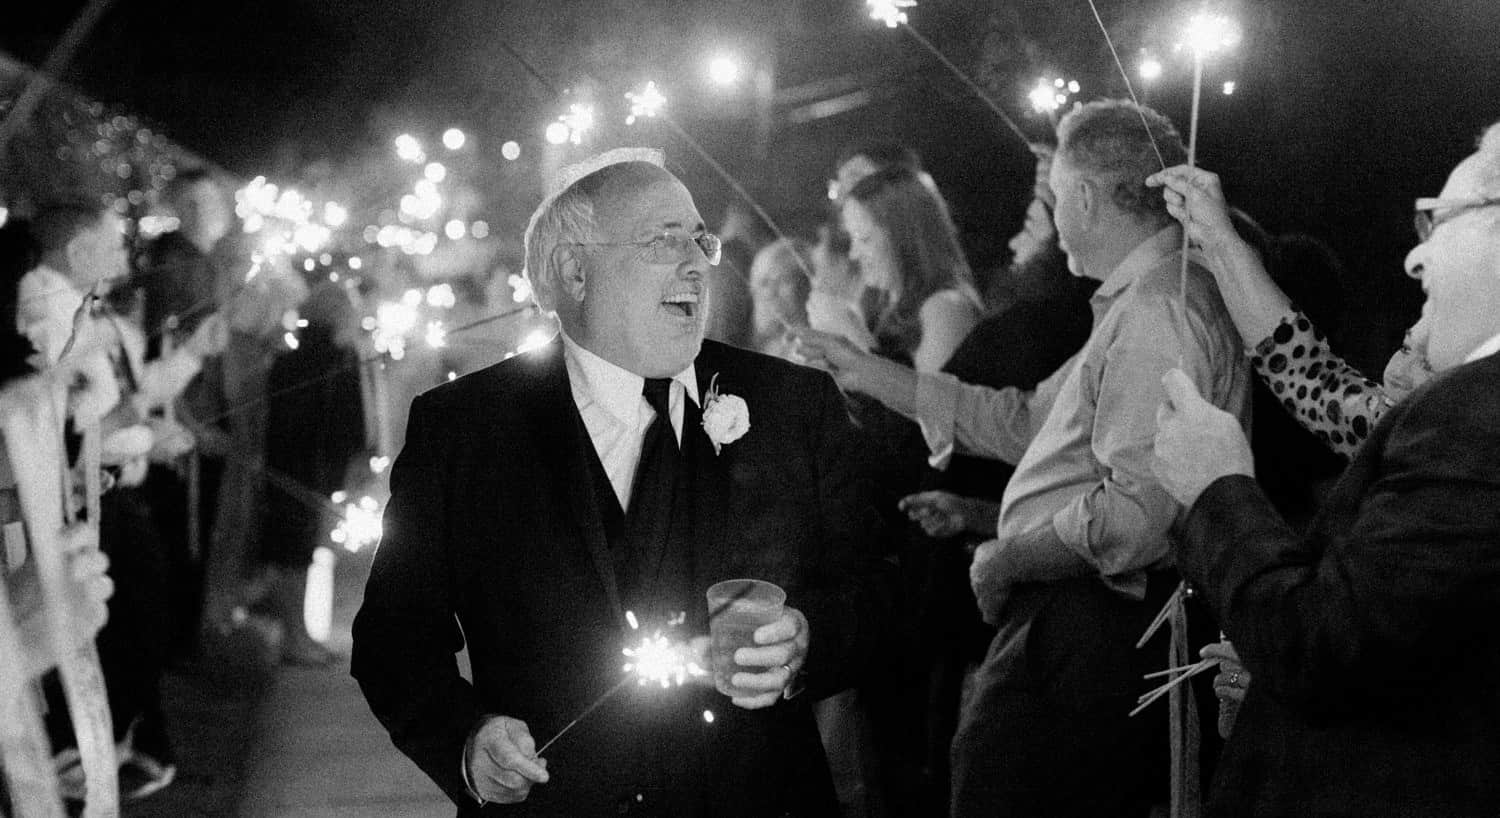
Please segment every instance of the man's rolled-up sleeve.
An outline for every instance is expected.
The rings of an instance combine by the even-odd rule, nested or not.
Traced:
[[[929,466],[944,470],[955,452],[1014,464],[1020,461],[1051,405],[1050,397],[1056,397],[1051,378],[1030,392],[1007,386],[999,389],[965,383],[946,373],[918,373],[916,418],[930,453]],[[1066,375],[1066,366],[1054,378]]]
[[[481,714],[472,687],[458,672],[455,655],[464,645],[456,618],[451,579],[451,555],[444,535],[447,506],[440,445],[432,437],[438,420],[428,416],[425,399],[420,397],[413,404],[405,445],[392,468],[390,500],[384,515],[382,539],[377,550],[361,608],[353,626],[352,672],[377,718],[389,732],[395,745],[418,765],[456,804],[470,806],[474,803],[462,777],[463,749],[468,733]]]

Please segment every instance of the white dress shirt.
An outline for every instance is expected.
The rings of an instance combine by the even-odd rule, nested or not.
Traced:
[[[607,361],[584,348],[562,332],[565,360],[572,394],[590,438],[623,510],[628,510],[634,476],[641,454],[646,431],[656,415],[643,396],[644,378]],[[671,422],[679,443],[682,439],[685,394],[698,404],[699,400],[695,369],[690,365],[673,377],[669,397]]]

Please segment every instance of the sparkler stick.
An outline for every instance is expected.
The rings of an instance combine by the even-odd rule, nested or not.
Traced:
[[[627,684],[634,679],[630,676],[626,676],[598,698],[576,717],[567,724],[556,734],[535,751],[535,755],[539,756],[581,721],[621,690],[625,688]]]
[[[683,685],[688,679],[706,676],[708,672],[693,660],[691,650],[685,643],[672,641],[657,631],[653,636],[643,639],[637,647],[624,649],[622,653],[632,660],[624,666],[625,676],[586,707],[583,711],[543,744],[534,754],[539,756],[575,726],[633,681],[639,685],[658,684],[664,689]],[[627,622],[632,630],[639,630],[639,622],[633,612],[626,611]],[[686,613],[680,613],[669,621],[669,625],[681,624],[686,618]]]
[[[928,51],[972,92],[1029,148],[1033,141],[1020,127],[1015,120],[997,105],[982,88],[946,57],[925,37],[906,21],[903,14],[899,26]]]
[[[1128,714],[1132,717],[1143,711],[1156,701],[1167,694],[1187,680],[1192,678],[1217,666],[1220,661],[1216,658],[1203,660],[1195,665],[1189,666],[1190,669],[1171,681],[1141,696],[1137,707]]]
[[[1090,8],[1126,86],[1127,91],[1131,99],[1136,105],[1138,111],[1141,115],[1142,124],[1147,134],[1153,149],[1163,170],[1167,168],[1154,135],[1147,122],[1127,70],[1124,67],[1117,50],[1099,12],[1094,0],[1088,0]]]

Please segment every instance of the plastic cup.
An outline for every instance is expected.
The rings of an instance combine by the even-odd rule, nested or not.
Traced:
[[[711,643],[711,666],[715,685],[719,692],[731,697],[753,695],[759,691],[740,690],[730,683],[737,672],[762,673],[770,669],[762,666],[741,666],[733,659],[738,648],[756,646],[752,635],[759,627],[775,622],[782,616],[786,592],[774,583],[752,579],[734,579],[717,583],[707,590]]]

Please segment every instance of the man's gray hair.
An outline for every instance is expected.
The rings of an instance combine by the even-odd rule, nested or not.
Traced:
[[[1063,117],[1057,128],[1059,157],[1103,186],[1117,206],[1128,212],[1142,216],[1169,219],[1161,190],[1146,187],[1144,179],[1163,168],[1183,163],[1187,154],[1178,131],[1167,118],[1150,108],[1126,100],[1108,99],[1080,105]]]
[[[605,171],[614,166],[635,163],[644,163],[664,168],[664,158],[661,150],[640,148],[622,148],[609,151],[565,168],[559,173],[552,190],[533,214],[524,235],[524,260],[523,275],[531,286],[534,302],[545,313],[555,313],[558,301],[558,273],[555,249],[569,242],[584,242],[590,238],[594,225],[594,197],[608,175]]]

